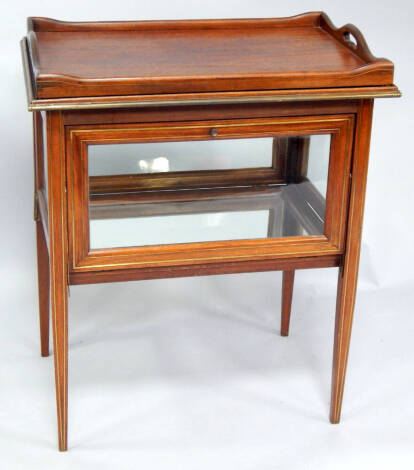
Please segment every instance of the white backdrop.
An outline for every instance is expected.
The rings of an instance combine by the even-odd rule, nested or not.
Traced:
[[[221,1],[199,2],[180,0],[144,2],[130,1],[31,1],[1,2],[2,27],[0,33],[0,135],[2,146],[0,161],[0,245],[2,249],[0,271],[0,468],[8,468],[135,468],[220,469],[331,468],[413,468],[413,395],[414,323],[411,306],[414,302],[413,237],[414,164],[413,135],[413,3],[409,1],[362,0]],[[65,20],[109,20],[288,16],[312,10],[325,10],[338,27],[351,21],[361,29],[374,53],[395,61],[395,82],[403,92],[403,98],[376,100],[358,297],[342,423],[338,426],[328,425],[329,382],[336,280],[336,270],[298,272],[293,305],[292,330],[290,339],[279,338],[280,272],[122,284],[72,287],[70,302],[70,334],[69,453],[57,454],[52,358],[40,359],[37,318],[35,242],[32,193],[33,176],[31,116],[27,111],[19,44],[26,31],[26,16],[44,16]]]

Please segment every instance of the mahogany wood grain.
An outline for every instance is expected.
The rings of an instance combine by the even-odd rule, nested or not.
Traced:
[[[385,60],[387,59],[379,59],[374,56],[370,50],[366,41],[360,30],[352,24],[346,24],[340,28],[336,28],[326,13],[322,13],[320,19],[320,26],[339,41],[345,43],[351,51],[354,51],[356,55],[360,57],[364,60],[371,63],[372,62]]]
[[[243,273],[256,272],[262,272],[282,270],[322,268],[327,267],[338,267],[341,262],[341,255],[326,255],[324,256],[311,256],[292,258],[281,258],[265,260],[230,262],[222,261],[214,263],[194,265],[188,266],[184,265],[167,267],[160,266],[151,268],[129,269],[115,269],[106,271],[84,272],[71,272],[69,278],[71,284],[76,285],[96,283],[119,282],[184,277]]]
[[[48,247],[48,234],[44,219],[44,201],[38,196],[44,186],[45,180],[43,159],[44,159],[43,149],[44,147],[42,127],[43,126],[42,117],[40,112],[33,112],[33,119],[34,155],[34,219],[36,223],[37,256],[38,278],[39,318],[41,352],[41,356],[46,357],[49,355],[49,320],[50,314],[49,310],[50,302],[49,256]]]
[[[47,137],[48,141],[47,148],[49,201],[50,272],[51,290],[51,304],[54,346],[54,353],[57,411],[58,425],[59,451],[67,450],[67,419],[68,407],[67,403],[68,373],[68,321],[67,317],[68,275],[67,234],[66,185],[66,174],[64,144],[64,132],[61,112],[52,112],[47,114]]]
[[[205,20],[206,19],[188,20],[121,21],[79,22],[70,22],[41,17],[29,17],[27,21],[28,30],[38,32],[62,32],[85,31],[112,31],[163,30],[172,30],[176,29],[181,30],[235,29],[243,28],[248,30],[257,28],[257,21],[260,21],[262,27],[288,27],[292,26],[301,27],[314,27],[318,26],[320,19],[321,12],[312,12],[284,18],[242,19],[221,19]]]
[[[202,106],[198,105],[159,107],[150,107],[127,109],[118,108],[106,109],[71,110],[65,111],[63,115],[65,126],[111,124],[145,123],[152,122],[172,122],[205,120],[241,119],[246,118],[250,119],[272,117],[307,116],[341,114],[355,114],[358,110],[359,100],[353,99],[348,100],[318,101],[305,101],[294,103],[265,103],[231,104]]]
[[[167,191],[173,193],[170,200],[156,200],[157,190],[152,201],[148,202],[144,200],[140,200],[139,195],[126,203],[116,200],[107,204],[90,204],[90,220],[103,219],[111,219],[135,217],[151,217],[165,215],[200,214],[223,212],[243,212],[261,210],[269,210],[281,202],[281,193],[283,190],[279,187],[264,187],[263,191],[252,188],[251,194],[239,195],[236,194],[232,196],[226,193],[227,188],[221,191],[216,189],[216,197],[211,196],[209,197],[205,196],[200,198],[196,195],[191,199],[184,200],[176,197],[174,193],[178,193],[181,191]],[[243,189],[247,193],[248,189]]]
[[[357,284],[365,195],[367,176],[373,105],[373,100],[366,100],[361,102],[360,111],[357,118],[353,161],[348,224],[347,229],[346,248],[342,265],[339,271],[335,326],[331,406],[330,419],[332,423],[338,423],[340,419],[344,387],[345,376],[349,350]]]
[[[365,98],[400,97],[401,93],[396,85],[381,85],[355,87],[303,88],[281,90],[222,92],[186,93],[108,96],[103,96],[41,99],[33,98],[35,92],[34,85],[31,81],[28,60],[26,60],[27,52],[26,40],[24,38],[22,45],[23,64],[25,65],[25,74],[27,85],[28,110],[32,111],[41,110],[78,110],[82,111],[99,110],[141,109],[145,110],[153,108],[166,107],[207,106],[223,105],[254,104],[267,105],[265,104],[295,103],[302,104],[307,101],[323,104],[325,102],[351,100]]]
[[[283,270],[282,287],[282,297],[281,320],[281,336],[288,336],[289,332],[290,321],[291,313],[291,308],[293,292],[295,271],[293,270]]]
[[[289,139],[286,151],[288,157],[286,158],[287,162],[287,181],[290,183],[301,183],[307,173],[309,156],[310,136],[299,136],[294,138]]]
[[[272,195],[281,191],[281,186],[258,185],[256,186],[230,187],[218,188],[201,188],[182,190],[154,191],[139,191],[131,194],[125,193],[98,193],[90,194],[90,202],[91,206],[127,204],[158,202],[200,201],[204,200],[234,198],[243,199],[253,199],[257,197]]]
[[[38,220],[39,215],[39,211],[37,197],[37,191],[43,187],[44,185],[43,144],[42,121],[41,112],[33,112],[33,145],[34,167],[34,220]]]
[[[43,235],[45,239],[47,250],[49,249],[48,216],[47,201],[47,185],[45,171],[45,158],[44,151],[45,145],[43,133],[43,126],[44,124],[41,112],[33,112],[33,125],[34,147],[34,221],[41,221],[43,226]]]
[[[28,18],[28,35],[21,43],[29,110],[46,109],[47,156],[43,151],[42,114],[34,112],[35,211],[38,263],[41,354],[49,354],[49,307],[52,318],[59,450],[67,450],[68,386],[68,285],[281,270],[283,274],[281,334],[288,336],[295,270],[339,266],[332,378],[331,423],[339,422],[341,410],[357,282],[373,103],[372,97],[401,95],[393,82],[393,63],[373,56],[359,30],[351,24],[337,29],[324,13],[316,12],[289,18],[230,20],[207,20],[69,23],[45,18]],[[144,177],[127,184],[126,178],[88,179],[88,145],[113,143],[209,140],[212,126],[219,130],[218,138],[274,137],[272,168],[209,175],[214,184],[230,184],[225,189],[209,188],[209,196],[198,185],[201,174],[164,176],[157,181]],[[203,210],[220,193],[225,195],[219,206],[234,209],[246,206],[268,207],[270,199],[279,193],[284,200],[270,208],[266,239],[237,240],[90,250],[89,219],[115,210],[118,217],[132,210],[148,215],[155,200],[161,213],[173,213],[183,201],[194,200],[189,210]],[[305,176],[308,135],[332,134],[326,205]],[[288,180],[295,181],[298,187],[286,192],[265,185]],[[302,200],[309,200],[317,215],[324,214],[325,223],[306,211]],[[281,210],[284,223],[276,223]],[[300,225],[309,233],[301,237]],[[299,137],[293,144],[285,138]],[[42,163],[47,158],[47,172]]]
[[[337,30],[323,13],[316,12],[290,18],[238,20],[165,21],[159,22],[67,23],[41,18],[29,19],[28,45],[37,98],[93,97],[123,95],[244,91],[393,85],[393,65],[390,61],[373,57],[357,28],[349,25],[344,29]],[[359,43],[354,48],[348,39],[350,31]]]
[[[40,326],[41,357],[45,357],[49,356],[49,321],[50,315],[49,311],[50,299],[49,259],[49,255],[43,228],[43,224],[40,220],[36,220],[37,253],[38,275],[39,316]]]
[[[200,180],[204,187],[208,188],[247,185],[279,184],[284,183],[284,179],[281,178],[278,169],[270,168],[248,168],[225,170],[179,171],[175,172],[134,174],[93,176],[89,178],[89,185],[91,194],[131,192],[146,190],[174,190],[179,188],[186,189],[200,187]]]
[[[353,115],[336,115],[300,117],[287,117],[270,120],[263,119],[211,121],[194,121],[175,123],[156,123],[125,125],[120,124],[87,126],[66,126],[66,139],[68,159],[69,239],[70,270],[74,271],[97,270],[111,270],[118,266],[124,269],[162,265],[166,265],[211,263],[220,258],[230,261],[265,258],[278,256],[283,257],[320,255],[341,253],[343,249],[351,151],[350,142],[353,130]],[[219,131],[219,136],[214,139],[228,138],[291,136],[330,133],[332,142],[331,149],[331,162],[328,180],[328,200],[332,202],[326,208],[325,229],[324,236],[300,237],[301,243],[293,237],[282,239],[243,240],[220,242],[210,242],[141,247],[119,248],[100,250],[89,250],[89,183],[87,165],[87,146],[93,144],[133,142],[195,140],[211,140],[210,131],[213,127]],[[250,249],[254,244],[255,250]]]

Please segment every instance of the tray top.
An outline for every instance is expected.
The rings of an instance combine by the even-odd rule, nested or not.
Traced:
[[[29,32],[25,43],[33,100],[55,100],[95,97],[134,96],[155,95],[182,95],[212,93],[223,93],[291,90],[315,90],[351,87],[388,87],[393,85],[393,65],[390,61],[372,56],[360,31],[350,24],[337,30],[324,13],[310,13],[294,17],[277,19],[116,22],[71,23],[42,18],[28,18]]]

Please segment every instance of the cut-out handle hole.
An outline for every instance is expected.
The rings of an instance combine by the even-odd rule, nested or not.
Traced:
[[[344,32],[343,34],[344,40],[350,44],[353,48],[356,48],[357,46],[357,41],[355,37],[352,33],[348,32]]]

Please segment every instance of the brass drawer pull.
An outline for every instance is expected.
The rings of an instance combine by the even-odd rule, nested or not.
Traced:
[[[210,135],[213,137],[217,137],[219,134],[219,133],[218,129],[214,128],[213,127],[210,131]]]

